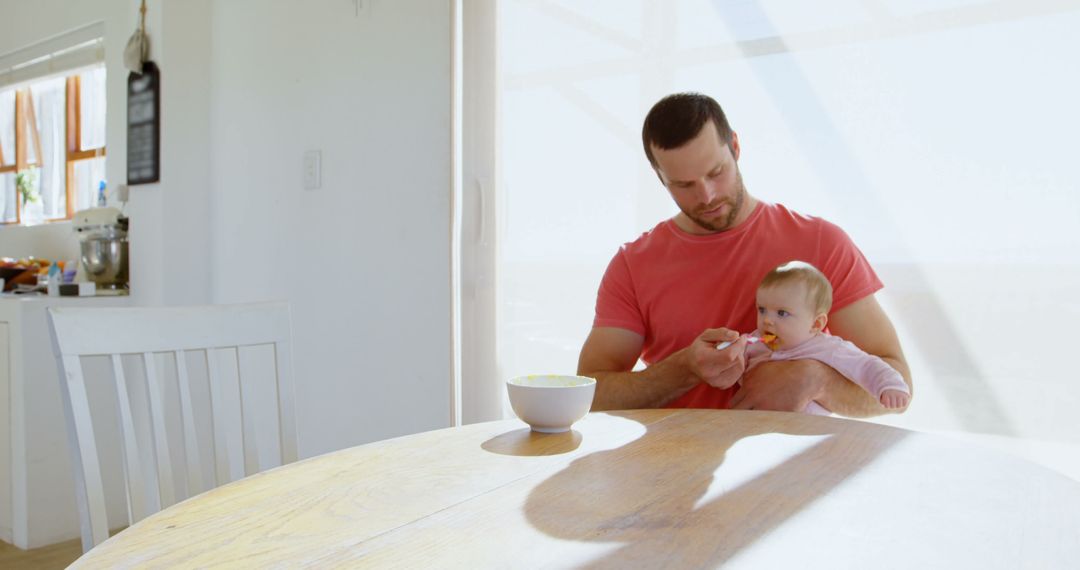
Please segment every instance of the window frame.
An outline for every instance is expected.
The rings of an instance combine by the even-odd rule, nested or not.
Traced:
[[[81,102],[82,90],[80,73],[76,72],[65,76],[65,217],[45,218],[42,223],[62,222],[73,218],[75,211],[75,166],[77,162],[106,156],[106,146],[83,149],[81,135],[82,123]],[[0,146],[0,173],[16,173],[33,166],[42,167],[42,153],[33,100],[32,84],[15,90],[14,156],[16,161],[8,165],[4,147]],[[16,189],[15,203],[16,219],[9,221],[0,221],[0,226],[21,225],[23,204]],[[27,161],[28,144],[34,144],[35,161]]]

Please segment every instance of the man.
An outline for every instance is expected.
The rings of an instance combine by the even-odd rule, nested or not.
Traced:
[[[834,302],[828,323],[830,332],[887,361],[911,387],[910,374],[893,325],[874,297],[883,286],[861,252],[840,228],[824,220],[792,212],[781,205],[763,202],[747,193],[738,168],[739,142],[719,105],[712,98],[691,92],[662,98],[649,112],[642,131],[646,157],[682,212],[622,247],[609,264],[599,289],[593,328],[581,351],[577,373],[598,379],[593,410],[662,407],[698,407],[798,411],[815,401],[838,414],[859,418],[888,412],[876,399],[822,362],[811,360],[770,362],[754,368],[740,383],[723,390],[709,384],[727,385],[743,374],[746,339],[736,331],[751,332],[756,326],[755,286],[771,268],[795,258],[817,266],[833,284]],[[647,365],[642,371],[632,371],[639,358]],[[729,348],[717,350],[718,343],[734,340]]]

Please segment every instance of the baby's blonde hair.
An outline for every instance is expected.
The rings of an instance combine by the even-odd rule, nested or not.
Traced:
[[[832,304],[832,287],[829,281],[822,272],[812,265],[803,261],[793,260],[779,266],[770,271],[761,281],[758,289],[762,289],[782,284],[796,283],[806,285],[808,301],[817,314],[828,314]]]

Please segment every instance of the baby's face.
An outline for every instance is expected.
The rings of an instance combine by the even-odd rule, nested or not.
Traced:
[[[814,308],[810,304],[806,287],[799,283],[786,283],[758,289],[756,297],[757,307],[757,326],[761,334],[774,334],[777,338],[771,347],[775,349],[788,348],[797,345],[810,338],[820,330],[815,325],[816,314]]]

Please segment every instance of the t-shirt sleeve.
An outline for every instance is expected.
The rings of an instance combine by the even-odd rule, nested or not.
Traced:
[[[882,283],[865,257],[847,234],[838,226],[822,219],[822,229],[819,235],[819,250],[821,258],[825,260],[819,269],[827,276],[833,288],[833,301],[831,313],[884,288]]]
[[[626,329],[645,336],[645,324],[635,290],[631,273],[625,257],[624,250],[620,249],[610,262],[602,279],[598,290],[593,327],[614,327]]]

